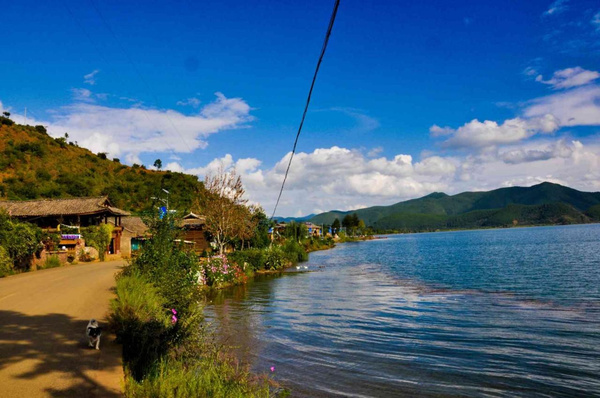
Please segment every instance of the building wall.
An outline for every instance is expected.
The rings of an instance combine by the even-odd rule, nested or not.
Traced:
[[[201,253],[202,251],[210,249],[210,245],[205,236],[203,230],[199,229],[188,229],[184,231],[183,238],[185,240],[194,242],[194,252]]]

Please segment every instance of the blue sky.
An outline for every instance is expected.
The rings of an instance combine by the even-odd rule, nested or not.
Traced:
[[[342,0],[331,40],[320,73],[289,180],[278,214],[291,215],[392,203],[438,191],[450,193],[553,181],[588,191],[600,191],[600,5],[595,1],[453,2],[373,2]],[[127,2],[86,0],[76,2],[67,0],[56,3],[27,1],[2,3],[3,56],[0,60],[0,103],[21,123],[26,106],[29,124],[44,124],[55,137],[68,132],[71,139],[96,152],[104,151],[124,162],[151,165],[157,157],[170,169],[203,176],[220,165],[236,168],[242,176],[250,199],[271,211],[277,195],[333,4],[328,1]]]

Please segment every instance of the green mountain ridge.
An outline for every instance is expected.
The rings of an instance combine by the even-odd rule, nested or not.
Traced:
[[[311,218],[311,222],[319,224],[331,224],[337,218],[341,220],[345,215],[355,213],[369,226],[377,230],[416,231],[425,231],[443,229],[498,227],[524,225],[566,224],[596,222],[600,221],[600,192],[584,192],[553,183],[545,182],[529,187],[516,187],[502,188],[485,192],[465,192],[450,196],[444,193],[436,192],[420,198],[397,203],[389,206],[377,206],[351,211],[333,211],[319,214]]]
[[[127,166],[120,163],[118,159],[109,160],[104,153],[95,154],[68,141],[67,137],[53,138],[49,136],[43,126],[34,127],[15,124],[7,118],[1,118],[0,125],[0,200],[30,200],[30,199],[107,196],[116,207],[135,212],[146,210],[164,202],[156,202],[152,197],[159,197],[166,202],[166,196],[162,189],[170,191],[168,199],[170,208],[186,211],[195,209],[199,196],[204,192],[204,184],[195,176],[181,173],[148,170],[142,165]]]

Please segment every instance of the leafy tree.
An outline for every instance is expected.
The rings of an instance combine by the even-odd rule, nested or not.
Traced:
[[[200,198],[203,213],[206,219],[206,226],[207,230],[213,237],[219,249],[219,253],[223,254],[227,244],[231,243],[235,239],[241,237],[246,229],[246,220],[250,213],[246,207],[247,201],[244,197],[245,191],[242,184],[241,177],[237,175],[235,169],[229,172],[224,171],[222,166],[216,174],[208,174],[205,179],[206,194]]]
[[[99,255],[100,261],[104,261],[108,247],[111,241],[112,237],[113,226],[110,224],[102,224],[98,226],[91,226],[83,229],[82,234],[86,242],[86,244],[94,248],[98,251]]]
[[[159,170],[162,168],[162,161],[160,159],[156,159],[153,165]]]
[[[7,214],[0,212],[0,246],[4,247],[12,261],[15,267],[21,268],[25,269],[29,267],[29,264],[34,254],[42,248],[40,243],[41,239],[41,229],[32,224],[15,221],[11,220]]]
[[[10,112],[6,111],[3,112],[4,117],[9,118],[11,114]]]
[[[286,227],[284,231],[284,235],[286,238],[290,238],[297,242],[299,242],[308,235],[308,229],[305,224],[294,222],[296,221],[291,221]]]
[[[99,158],[105,160],[107,159],[107,153],[105,152],[99,152],[98,155]]]
[[[340,222],[338,218],[336,218],[332,224],[331,229],[332,227],[332,231],[334,234],[338,232],[340,228]]]

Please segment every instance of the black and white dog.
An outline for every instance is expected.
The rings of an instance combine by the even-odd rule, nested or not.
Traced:
[[[86,334],[89,340],[89,347],[95,347],[96,350],[99,350],[100,340],[102,330],[98,323],[95,319],[91,319],[88,324],[86,330]]]

